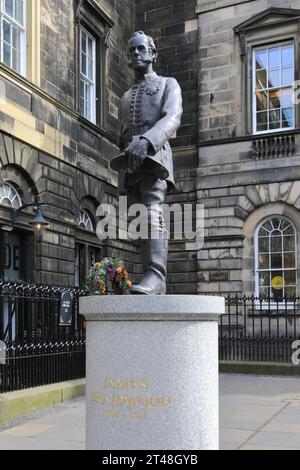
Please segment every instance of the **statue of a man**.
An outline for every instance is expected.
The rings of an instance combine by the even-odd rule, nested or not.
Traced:
[[[127,194],[130,203],[138,202],[145,205],[148,211],[149,229],[148,238],[144,243],[143,255],[146,271],[142,280],[139,284],[133,285],[130,291],[133,294],[164,294],[166,290],[166,282],[168,247],[168,233],[165,227],[162,208],[167,190],[174,188],[173,161],[171,149],[168,140],[174,135],[180,124],[182,113],[182,96],[180,86],[174,78],[159,76],[152,70],[157,58],[157,52],[153,39],[142,31],[138,31],[133,34],[129,41],[129,47],[130,59],[129,66],[133,68],[135,75],[135,83],[123,96],[121,102],[121,139],[120,146],[122,154],[114,159],[111,163],[112,168],[122,172],[119,179],[119,194]]]

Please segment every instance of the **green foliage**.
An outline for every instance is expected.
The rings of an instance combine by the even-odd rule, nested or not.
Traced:
[[[128,276],[128,272],[124,268],[120,259],[118,258],[114,258],[106,257],[101,261],[94,264],[90,271],[90,274],[86,280],[86,286],[92,295],[96,295],[115,294],[120,295],[129,293],[129,289],[132,284]]]

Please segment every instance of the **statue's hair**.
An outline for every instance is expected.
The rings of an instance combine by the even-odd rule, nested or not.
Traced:
[[[147,38],[148,42],[148,45],[156,54],[157,50],[154,41],[152,37],[146,34],[142,31],[136,31],[138,32],[134,32],[129,40],[129,42],[135,37],[139,36],[143,36]]]

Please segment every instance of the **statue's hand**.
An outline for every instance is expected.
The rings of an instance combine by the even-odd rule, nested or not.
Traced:
[[[144,158],[148,155],[151,143],[147,139],[142,137],[136,136],[125,150],[124,154],[128,156],[129,168],[133,171],[137,170],[142,166]]]

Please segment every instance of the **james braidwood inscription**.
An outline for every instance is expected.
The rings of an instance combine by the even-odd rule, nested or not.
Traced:
[[[103,408],[103,412],[105,416],[109,416],[117,418],[138,419],[147,419],[151,416],[151,412],[159,410],[166,410],[172,406],[171,397],[162,395],[151,395],[150,385],[148,381],[144,379],[126,378],[120,378],[116,379],[111,377],[105,377],[101,390],[91,392],[91,401],[96,403]]]

